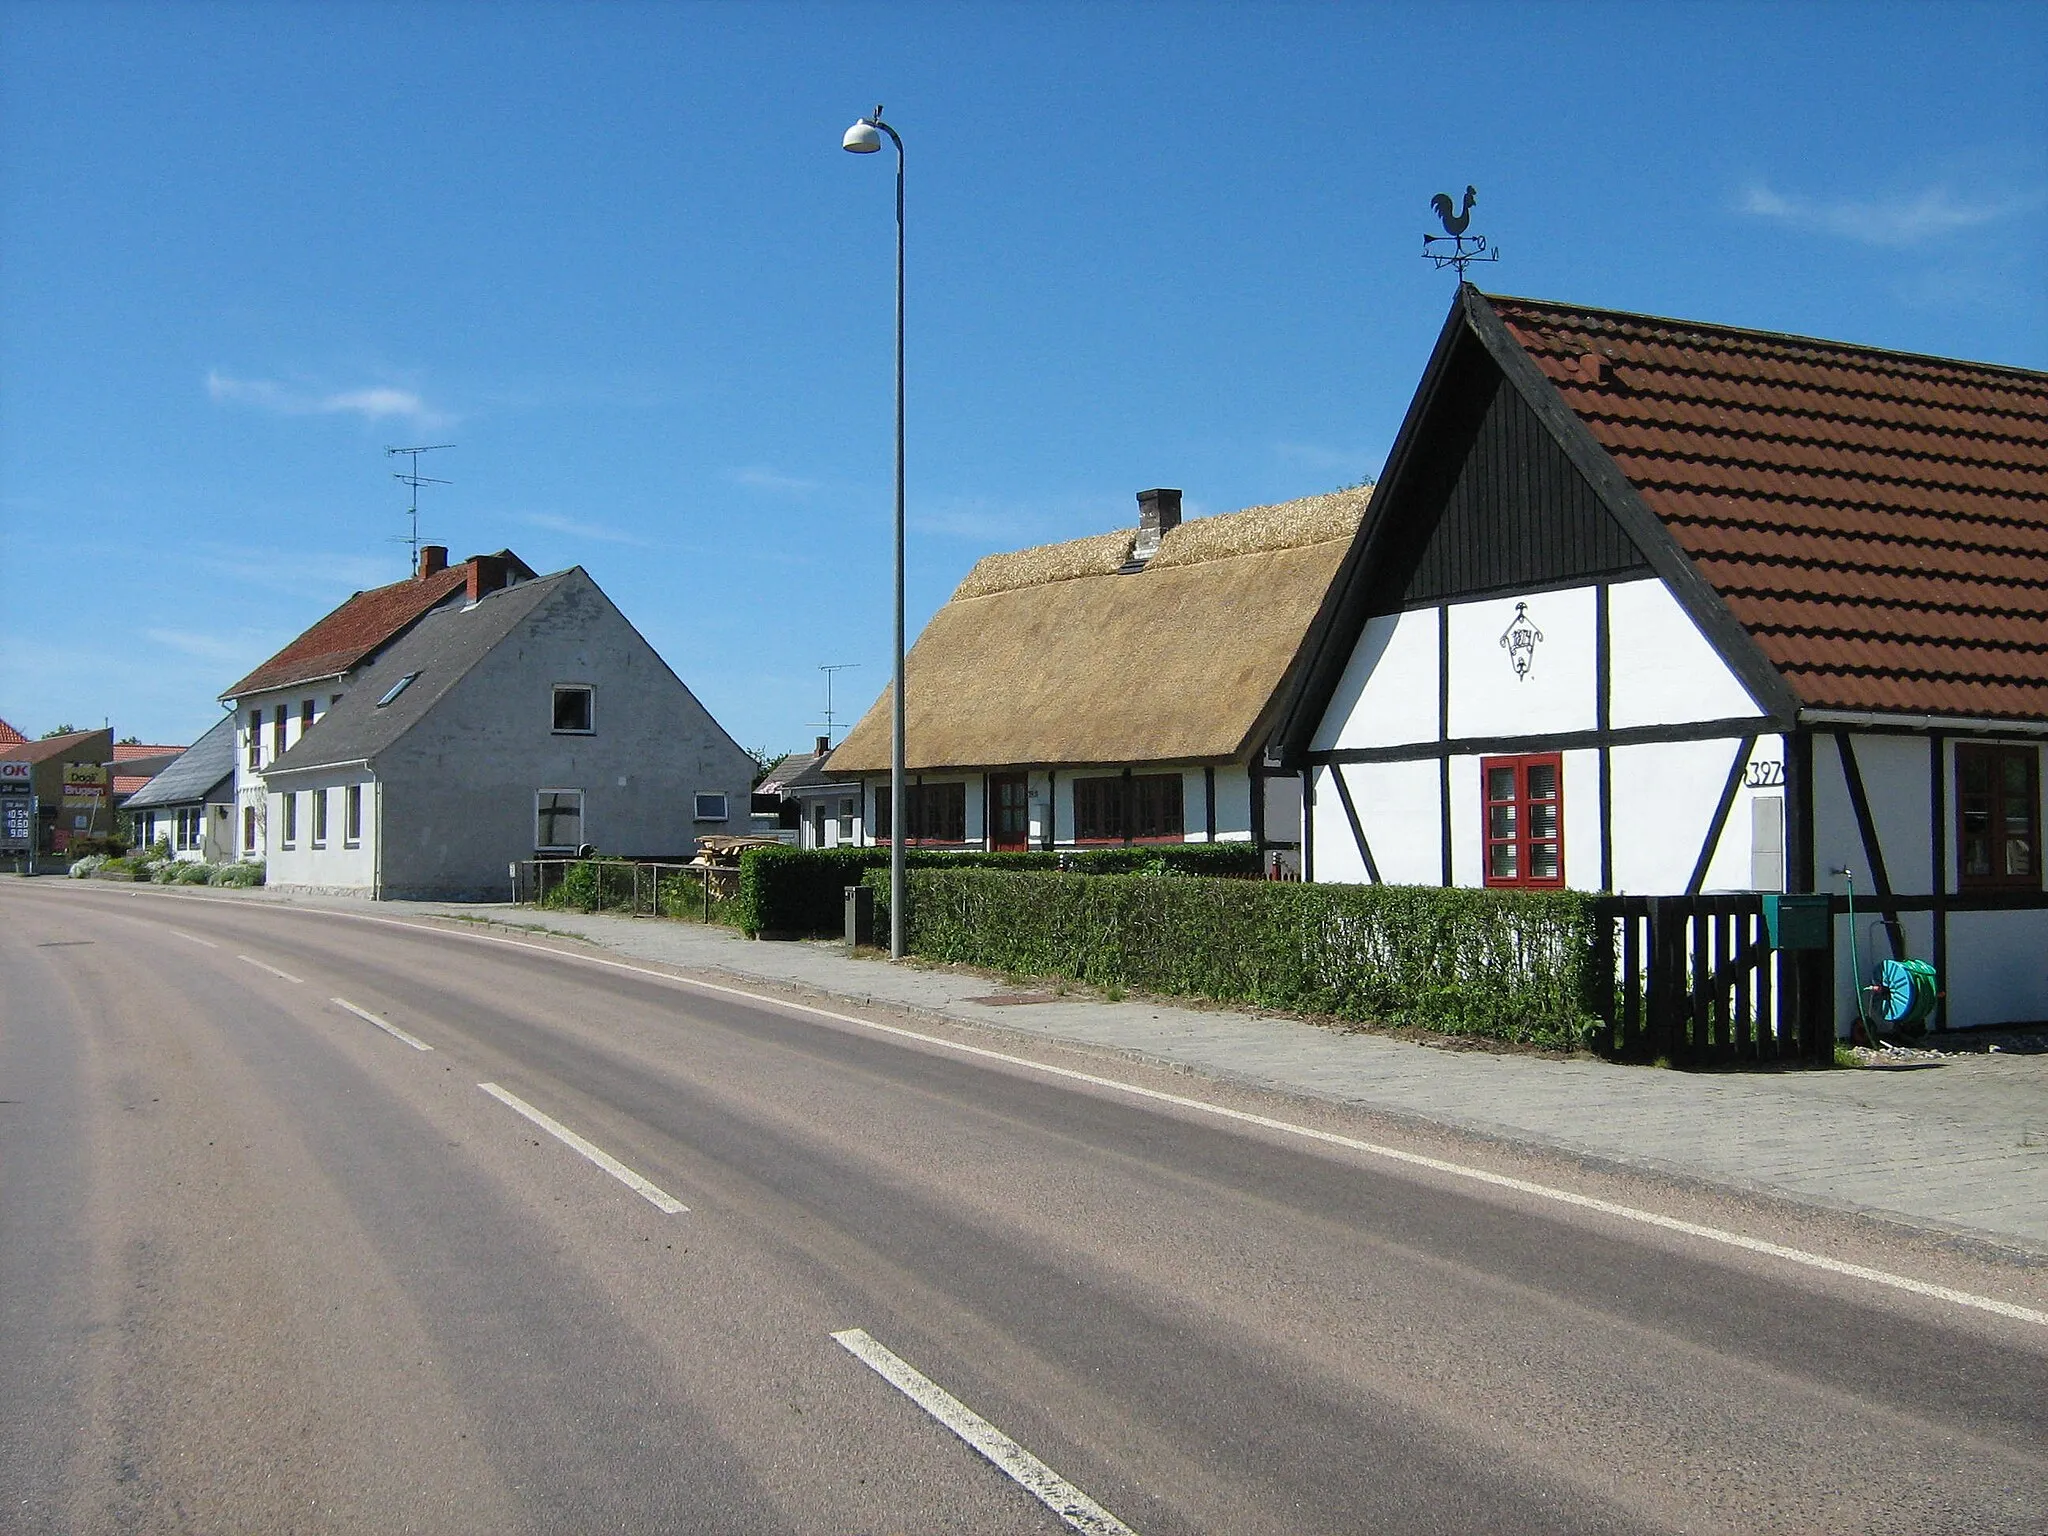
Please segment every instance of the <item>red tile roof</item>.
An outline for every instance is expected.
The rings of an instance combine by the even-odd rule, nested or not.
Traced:
[[[106,736],[106,728],[76,731],[62,735],[8,745],[0,748],[0,758],[35,763],[41,763],[60,757],[63,753],[76,749],[93,738]]]
[[[425,577],[415,577],[353,596],[220,695],[223,699],[338,675],[354,669],[403,633],[439,603],[467,586],[471,568],[480,559],[509,558],[516,573],[529,579],[534,573],[507,550],[496,555],[475,557]]]
[[[0,746],[5,746],[19,744],[25,742],[28,738],[4,720],[0,720]]]
[[[1619,467],[1805,705],[1817,708],[2048,719],[2048,374],[1790,336],[1488,295],[1487,302]]]
[[[161,757],[175,758],[185,750],[185,744],[172,744],[156,745],[126,742],[116,742],[113,748],[114,762],[119,763],[146,758]]]

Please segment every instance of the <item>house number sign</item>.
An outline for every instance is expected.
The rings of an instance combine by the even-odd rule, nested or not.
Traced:
[[[1743,780],[1745,787],[1754,788],[1782,787],[1784,783],[1784,766],[1782,760],[1753,760],[1748,766]]]
[[[1499,645],[1507,651],[1510,662],[1518,681],[1526,679],[1532,666],[1535,646],[1544,639],[1543,634],[1528,617],[1526,602],[1517,602],[1514,617],[1499,639]]]

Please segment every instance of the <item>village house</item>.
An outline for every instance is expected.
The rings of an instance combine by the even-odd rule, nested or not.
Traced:
[[[2048,902],[2042,872],[2043,738],[2048,735],[2048,375],[1796,337],[1486,295],[1465,286],[1454,303],[1334,592],[1334,610],[1275,738],[1309,805],[1306,862],[1310,879],[1645,893],[1855,892],[1863,911],[1836,919],[1836,1016],[1846,1027],[1874,957],[1929,959],[1941,981],[1937,1028],[2048,1019]],[[1866,973],[1849,971],[1853,935]]]
[[[261,770],[268,883],[274,887],[365,894],[380,898],[490,899],[510,890],[510,864],[539,855],[573,855],[586,848],[631,856],[689,858],[702,835],[744,830],[754,764],[580,566],[542,577],[490,580],[508,569],[503,556],[488,564],[380,645],[368,665],[346,670],[347,682]]]
[[[534,578],[534,571],[508,549],[449,566],[445,545],[422,545],[415,574],[407,580],[356,593],[223,693],[220,701],[237,716],[235,799],[239,854],[248,859],[264,858],[268,842],[263,771],[296,744],[345,693],[359,671],[436,607],[453,602],[472,602],[507,585]]]
[[[919,636],[906,661],[906,842],[922,847],[1025,850],[1173,842],[1251,842],[1281,875],[1299,868],[1300,779],[1269,770],[1268,740],[1324,616],[1333,579],[1350,548],[1371,492],[1362,488],[1183,522],[1179,489],[1142,491],[1137,528],[981,559]],[[808,803],[806,842],[871,844],[889,839],[890,703],[886,689],[842,744],[789,789]]]
[[[137,843],[146,847],[161,841],[169,842],[177,859],[215,864],[233,862],[237,853],[237,830],[234,819],[237,717],[230,713],[126,798],[124,808],[133,820]]]

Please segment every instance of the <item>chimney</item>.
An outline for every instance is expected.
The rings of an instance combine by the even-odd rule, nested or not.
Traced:
[[[1179,525],[1181,518],[1182,491],[1178,489],[1157,488],[1138,492],[1139,520],[1137,539],[1127,569],[1140,568],[1156,554],[1163,535]]]
[[[509,560],[503,555],[475,555],[467,563],[467,600],[472,603],[506,586],[510,577]]]
[[[823,756],[831,750],[830,738],[826,734],[816,737],[816,755]]]
[[[436,575],[446,569],[448,561],[448,550],[446,546],[434,544],[426,544],[419,547],[419,562],[417,576],[422,579]]]

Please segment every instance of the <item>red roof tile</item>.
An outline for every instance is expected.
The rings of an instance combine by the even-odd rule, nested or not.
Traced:
[[[2048,719],[2048,374],[1790,336],[1494,296],[1488,302],[1807,707]]]
[[[0,746],[6,746],[24,743],[28,738],[5,721],[0,719]]]
[[[185,744],[156,745],[125,742],[116,742],[113,747],[114,761],[118,763],[153,757],[175,757],[185,751]]]
[[[480,556],[424,577],[415,577],[353,596],[220,695],[227,698],[339,675],[355,668],[406,631],[436,605],[466,587],[471,569]],[[529,579],[534,573],[507,550],[498,554],[510,559],[516,574]]]

